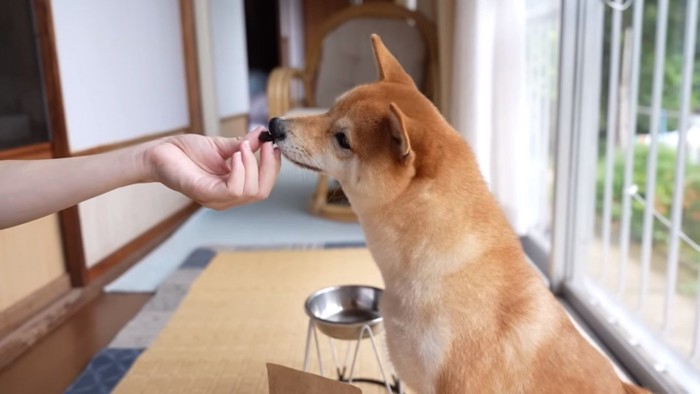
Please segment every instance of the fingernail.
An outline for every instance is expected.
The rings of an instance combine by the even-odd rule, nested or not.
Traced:
[[[244,149],[249,150],[251,149],[250,144],[251,143],[247,140],[244,140],[242,145]]]

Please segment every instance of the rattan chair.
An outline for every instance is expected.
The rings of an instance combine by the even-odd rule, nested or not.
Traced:
[[[362,5],[349,7],[331,16],[320,29],[320,33],[307,49],[305,69],[275,68],[269,77],[267,91],[270,118],[321,113],[331,106],[340,94],[360,84],[377,80],[377,73],[370,38],[371,33],[377,33],[389,49],[413,78],[421,91],[434,102],[438,96],[438,46],[435,27],[424,15],[390,3],[369,3]],[[356,217],[339,187],[326,174],[320,174],[316,189],[311,198],[310,211],[314,214],[331,219],[345,221],[357,221]],[[292,88],[294,80],[299,80],[303,89],[303,98],[295,102]]]

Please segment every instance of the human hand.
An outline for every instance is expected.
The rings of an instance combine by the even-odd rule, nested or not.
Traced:
[[[280,170],[281,158],[279,149],[273,147],[271,142],[261,143],[257,138],[264,129],[259,127],[242,138],[209,137],[193,134],[179,135],[156,141],[144,151],[144,160],[151,176],[151,180],[160,182],[172,189],[182,193],[206,207],[219,210],[265,199],[269,196]],[[260,161],[259,165],[254,153],[260,149]]]

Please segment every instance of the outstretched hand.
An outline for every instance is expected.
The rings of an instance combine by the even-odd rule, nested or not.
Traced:
[[[271,142],[260,143],[258,139],[259,134],[265,129],[259,127],[242,138],[208,137],[192,134],[188,134],[169,137],[147,148],[144,154],[144,158],[154,180],[162,183],[171,189],[181,192],[204,206],[219,210],[265,199],[269,196],[280,170],[281,160],[279,149],[273,147]],[[260,164],[253,152],[260,150]]]

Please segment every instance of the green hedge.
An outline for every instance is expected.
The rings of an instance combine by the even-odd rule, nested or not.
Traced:
[[[682,231],[696,242],[700,242],[700,164],[687,161],[686,166],[685,188],[683,198]],[[654,206],[658,212],[669,218],[671,214],[675,172],[676,155],[675,150],[665,146],[660,146],[658,152],[655,197]],[[613,195],[612,216],[614,225],[620,223],[622,210],[622,201],[621,196],[624,180],[624,151],[616,154],[614,161]],[[634,154],[633,177],[633,183],[638,186],[638,193],[646,199],[646,179],[648,151],[648,147],[643,145],[636,145]],[[643,229],[643,218],[644,206],[632,198],[632,216],[630,234],[634,241],[641,242]],[[596,210],[600,216],[603,211],[604,179],[605,175],[605,158],[601,157],[598,162],[597,174],[596,203]],[[653,235],[655,246],[662,248],[666,248],[668,244],[669,228],[655,219]],[[681,259],[686,262],[697,266],[700,262],[700,255],[681,241]],[[604,148],[599,151],[604,152]]]

